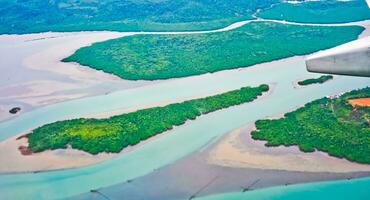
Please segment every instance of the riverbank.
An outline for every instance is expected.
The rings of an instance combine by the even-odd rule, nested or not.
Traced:
[[[327,155],[327,153],[318,151],[307,153],[300,151],[297,146],[287,147],[282,146],[278,147],[268,147],[264,146],[265,142],[261,141],[253,140],[250,133],[256,128],[253,122],[245,126],[230,133],[211,150],[207,161],[212,164],[223,166],[245,168],[272,169],[293,171],[314,172],[324,172],[341,173],[365,171],[370,173],[370,165],[357,163],[342,159]]]
[[[33,198],[38,199],[43,197],[54,198],[64,198],[85,192],[133,180],[145,175],[149,176],[166,166],[170,166],[182,158],[196,151],[225,134],[240,127],[249,122],[293,110],[312,100],[328,95],[333,95],[370,85],[368,79],[355,77],[340,77],[322,85],[314,85],[296,90],[292,85],[292,80],[307,78],[313,76],[305,70],[303,55],[254,66],[246,69],[232,70],[177,80],[170,83],[162,83],[151,86],[137,88],[123,92],[117,92],[98,97],[93,97],[57,104],[33,111],[8,122],[0,124],[2,132],[2,140],[18,133],[33,129],[44,124],[66,119],[77,118],[83,115],[110,111],[122,108],[128,108],[132,106],[147,105],[165,100],[170,100],[239,88],[246,85],[258,85],[262,83],[275,84],[274,91],[268,96],[257,101],[209,114],[183,126],[173,129],[171,133],[140,146],[127,153],[97,164],[81,168],[40,173],[33,173],[1,175],[0,184],[0,194],[11,199]],[[241,169],[229,179],[231,183],[245,169]],[[244,179],[243,186],[256,180]],[[265,180],[273,184],[280,177]],[[158,194],[167,195],[166,191],[158,190]],[[227,171],[225,167],[219,166],[220,171]],[[234,186],[233,188],[239,190],[241,185]],[[119,193],[120,188],[116,188],[115,192]],[[63,187],[63,191],[54,189]],[[148,180],[148,186],[153,183]],[[195,193],[193,188],[189,193]],[[167,175],[172,171],[165,171]],[[265,170],[259,174],[265,174]],[[22,193],[16,192],[22,189]],[[198,87],[203,85],[208,87]],[[279,174],[284,178],[284,174]]]
[[[211,195],[233,192],[240,193],[276,186],[285,186],[311,182],[340,180],[347,179],[347,181],[358,178],[370,176],[370,165],[356,163],[330,156],[326,153],[320,152],[305,153],[300,151],[295,147],[268,147],[264,146],[264,142],[258,141],[252,139],[250,133],[254,128],[254,123],[249,123],[242,127],[230,132],[219,138],[216,137],[211,139],[196,151],[181,159],[169,165],[162,168],[153,170],[150,174],[123,182],[116,185],[103,188],[96,188],[92,190],[93,192],[86,193],[69,198],[71,200],[86,200],[102,195],[111,199],[118,199],[124,195],[133,200],[146,199],[160,199],[164,200],[179,199],[189,199]],[[144,193],[138,193],[143,190],[147,191]]]
[[[49,32],[47,33],[20,35],[0,35],[0,41],[2,45],[0,48],[0,68],[8,72],[0,74],[0,108],[1,106],[0,121],[2,121],[20,115],[36,108],[68,100],[81,98],[89,96],[101,95],[119,90],[137,87],[154,83],[155,82],[135,81],[137,82],[123,80],[111,75],[72,63],[64,63],[60,61],[81,47],[97,42],[129,35],[131,33],[103,32],[58,33]],[[17,115],[13,115],[8,112],[13,106],[18,106],[23,109]]]
[[[32,171],[40,171],[81,167],[96,164],[120,155],[125,152],[125,150],[118,154],[100,154],[96,158],[93,156],[80,151],[68,149],[67,150],[47,151],[42,153],[38,153],[27,156],[22,156],[17,148],[22,145],[28,146],[27,145],[23,138],[20,142],[15,139],[23,134],[18,134],[17,136],[8,139],[4,141],[0,142],[0,147],[3,151],[0,151],[0,159],[9,164],[1,166],[3,167],[0,172],[5,173]],[[300,62],[304,57],[293,57],[272,62],[259,64],[246,68],[235,70],[230,70],[188,78],[186,79],[192,82],[207,79],[214,77],[220,77],[234,79],[236,74],[242,77],[255,76],[258,74],[266,74],[263,72],[274,71],[278,66],[281,70],[285,69],[291,71],[290,67],[295,67],[295,63]],[[157,106],[161,106],[194,98],[199,98],[224,92],[230,89],[220,88],[217,91],[209,92],[194,96],[188,96],[180,98],[168,99],[152,103],[139,105],[121,109],[116,109],[104,112],[93,114],[87,114],[79,117],[96,118],[106,118],[111,116],[135,111],[141,109]],[[270,81],[270,85],[273,85],[270,91],[259,98],[259,100],[266,98],[273,93],[280,77],[273,77],[269,79],[265,77],[256,82]],[[301,72],[297,73],[291,74],[289,79],[280,79],[288,82],[287,83],[291,83],[290,79],[295,79],[300,76],[303,79],[312,75],[308,73],[303,76]],[[128,149],[133,150],[138,146],[150,141],[152,140],[150,139]],[[13,156],[9,157],[5,152],[10,152]],[[166,133],[154,137],[156,138],[166,134]],[[318,86],[310,86],[307,88],[314,87],[320,87]],[[49,162],[49,160],[53,160],[56,162]],[[257,84],[255,83],[244,83],[247,84]],[[289,87],[289,84],[283,87]],[[78,159],[78,163],[74,161]],[[301,90],[305,88],[298,88]],[[182,79],[176,79],[180,81]]]
[[[312,78],[310,78],[303,80],[302,79],[298,79],[292,82],[293,87],[296,89],[298,89],[310,86],[311,85],[313,84],[304,85],[300,85],[299,82],[304,81],[310,79],[316,79],[316,77],[318,78],[320,77],[316,76],[320,74],[315,75],[317,74],[313,74]],[[312,83],[315,84],[325,84],[325,82],[331,81],[337,77],[338,76],[330,75],[332,78],[328,80],[323,83]]]
[[[241,139],[244,147],[248,149],[251,143],[245,144],[245,136],[249,133],[243,131],[241,136],[238,132],[249,126],[231,132],[220,138],[213,138],[196,151],[181,159],[173,163],[162,168],[153,170],[150,174],[123,182],[106,188],[94,188],[94,192],[86,193],[69,198],[69,200],[84,200],[96,198],[99,194],[111,199],[118,199],[124,195],[132,200],[147,199],[160,199],[164,200],[179,199],[190,199],[210,195],[232,192],[245,192],[274,186],[332,180],[351,179],[370,176],[370,166],[361,169],[358,164],[351,165],[335,158],[333,159],[326,155],[311,155],[300,152],[302,155],[289,148],[282,148],[273,150],[263,146],[263,144],[253,144],[253,148],[257,148],[265,153],[256,155],[252,158],[247,160],[244,159],[243,166],[224,164],[226,160],[222,160],[223,165],[211,162],[210,158],[215,156],[215,149],[232,138],[231,148],[235,148],[236,144]],[[267,168],[260,165],[246,165],[249,161],[256,162],[265,162],[266,165],[272,165],[278,163],[277,168]],[[277,162],[270,159],[273,158],[277,160],[282,157],[288,157],[294,154],[291,159],[281,159]],[[248,150],[238,148],[237,150],[246,154]],[[298,170],[291,170],[295,167],[303,167]],[[236,131],[238,138],[234,138]],[[289,161],[286,164],[282,163],[284,161]],[[252,143],[260,143],[253,140]],[[224,152],[229,155],[230,151]],[[333,171],[327,170],[332,167]],[[137,192],[146,190],[144,193]],[[308,166],[303,165],[308,162]],[[276,169],[283,165],[280,169]],[[354,166],[353,170],[350,166]]]
[[[275,22],[285,24],[315,26],[339,26],[356,25],[366,27],[360,36],[360,38],[370,35],[370,20],[338,24],[306,24],[275,20],[267,20],[259,19],[257,20],[247,20],[234,23],[224,28],[209,31],[179,32],[110,32],[106,31],[84,32],[51,32],[34,34],[16,35],[0,35],[0,41],[2,45],[0,48],[0,68],[8,72],[0,75],[0,121],[2,121],[18,116],[37,108],[65,101],[91,96],[102,95],[110,93],[157,83],[163,81],[129,81],[121,79],[115,76],[98,71],[73,63],[66,63],[59,61],[70,55],[79,48],[98,42],[125,36],[137,34],[189,34],[221,32],[235,29],[253,21],[258,21]],[[11,108],[19,105],[23,109],[17,115],[13,115],[8,112]],[[223,73],[229,70],[227,70],[215,73]],[[176,81],[176,78],[167,81]]]
[[[79,48],[90,45],[94,43],[125,36],[140,34],[189,34],[204,33],[228,31],[239,27],[251,21],[246,19],[245,21],[237,22],[220,29],[207,31],[171,32],[120,32],[98,31],[66,32],[52,32],[18,35],[0,35],[0,41],[3,45],[0,48],[0,68],[9,71],[0,75],[0,122],[21,115],[34,109],[64,101],[86,97],[107,94],[120,90],[124,90],[141,86],[154,84],[162,81],[130,81],[121,79],[115,76],[74,63],[69,63],[61,62],[62,59],[70,55]],[[8,112],[13,106],[20,106],[23,110],[15,116]]]
[[[171,129],[139,142],[138,144],[129,146],[118,153],[105,153],[105,152],[94,155],[78,150],[72,148],[52,150],[47,150],[42,152],[34,153],[26,151],[29,145],[27,138],[26,133],[23,133],[8,139],[0,142],[0,162],[3,162],[7,164],[0,166],[0,173],[14,173],[57,170],[80,167],[99,163],[106,160],[111,159],[125,153],[127,153],[157,138],[170,133],[174,129]],[[255,101],[265,98],[273,92],[273,87],[271,87],[267,92],[263,92]],[[105,115],[109,117],[118,112],[116,111],[112,112],[108,112],[97,116],[98,117]],[[191,122],[191,120],[187,120],[182,126],[184,126]],[[216,113],[227,108],[224,108],[216,111]],[[132,112],[133,111],[127,111],[121,114]],[[198,117],[207,117],[202,115]],[[185,99],[178,102],[186,101]],[[179,127],[177,125],[173,128]]]
[[[67,149],[51,150],[35,154],[26,155],[22,155],[19,149],[22,146],[28,146],[27,138],[16,139],[25,134],[21,134],[4,141],[0,142],[0,162],[2,163],[0,169],[0,174],[16,173],[25,172],[36,172],[80,167],[89,165],[101,162],[105,160],[110,159],[117,155],[107,153],[96,155],[92,155],[85,152],[71,149]]]
[[[1,129],[0,140],[4,139],[51,122],[79,117],[92,114],[112,111],[133,106],[148,105],[159,102],[235,89],[247,85],[256,85],[262,83],[276,83],[276,89],[269,97],[253,103],[223,110],[198,119],[192,123],[174,129],[172,133],[154,140],[131,151],[123,156],[119,156],[101,163],[81,168],[40,173],[29,173],[0,175],[0,194],[6,199],[40,199],[44,198],[53,199],[64,198],[115,184],[121,183],[158,172],[165,166],[169,166],[184,157],[198,150],[207,143],[220,137],[226,133],[242,126],[246,123],[291,110],[317,98],[340,93],[369,85],[368,79],[353,77],[345,77],[341,76],[323,85],[314,85],[293,91],[292,80],[303,79],[313,76],[305,70],[303,55],[254,66],[244,69],[230,70],[181,79],[175,79],[171,81],[132,89],[121,92],[109,93],[105,95],[64,102],[45,107],[26,113],[12,120],[0,124]],[[256,180],[253,175],[255,171],[249,171],[250,179],[243,179],[241,185],[235,184],[234,189],[239,191],[241,186],[250,185]],[[260,174],[276,174],[282,176],[265,180],[273,184],[286,174],[267,170],[262,170]],[[230,184],[246,169],[242,168],[228,179]],[[145,188],[156,186],[160,187],[157,181],[153,182],[148,181]],[[174,175],[183,174],[191,178],[190,174],[175,171]],[[228,171],[226,167],[218,166],[219,171]],[[195,189],[199,191],[200,185],[204,186],[202,181]],[[166,190],[157,191],[164,196]],[[197,171],[190,165],[189,170]],[[141,194],[140,190],[130,190]],[[171,183],[162,186],[172,187]],[[194,187],[189,193],[194,194]],[[164,171],[166,175],[172,171]],[[303,173],[301,177],[309,177]],[[344,177],[341,178],[352,178],[352,176]],[[291,179],[297,179],[296,175]],[[317,175],[317,177],[327,177]],[[210,180],[205,178],[205,182]],[[132,188],[132,184],[127,186]]]
[[[157,80],[186,77],[230,69],[234,69],[294,56],[309,54],[323,49],[327,49],[356,39],[365,30],[362,26],[308,26],[285,24],[277,22],[268,22],[260,20],[248,23],[236,29],[225,32],[202,34],[158,35],[140,35],[125,37],[94,44],[90,46],[79,49],[72,55],[62,60],[66,62],[76,62],[89,67],[119,76],[123,79],[134,80]],[[290,38],[289,42],[282,43],[286,38]],[[277,31],[281,34],[270,34]]]

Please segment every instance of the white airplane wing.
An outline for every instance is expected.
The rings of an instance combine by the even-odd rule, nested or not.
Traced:
[[[350,42],[327,50],[316,53],[306,58],[306,66],[308,71],[313,72],[331,74],[347,75],[356,76],[370,77],[370,37],[366,37],[361,39]]]

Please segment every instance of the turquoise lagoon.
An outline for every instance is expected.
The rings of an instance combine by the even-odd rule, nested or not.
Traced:
[[[170,80],[156,84],[95,97],[86,98],[52,105],[35,110],[0,124],[0,141],[4,139],[53,121],[78,117],[82,115],[102,112],[116,109],[149,104],[166,100],[176,101],[182,98],[215,93],[239,88],[248,85],[254,86],[263,83],[268,83],[272,85],[272,91],[270,95],[253,102],[218,111],[201,117],[171,131],[167,134],[118,157],[102,163],[86,167],[56,171],[37,173],[6,174],[0,175],[0,199],[60,199],[69,197],[95,189],[112,185],[142,176],[166,165],[170,164],[207,144],[210,140],[214,140],[226,133],[252,121],[292,110],[312,100],[329,95],[337,94],[370,85],[370,79],[364,78],[338,76],[328,83],[301,88],[294,88],[294,81],[317,76],[306,72],[303,57],[295,57],[286,61],[277,61],[265,66],[252,67],[248,69],[227,71],[188,78]],[[315,190],[316,186],[311,184],[304,184],[284,189],[271,188],[266,190],[274,192],[274,198],[278,198],[282,195],[287,195],[292,198],[299,199],[306,198],[305,190]],[[339,188],[352,183],[361,185],[351,187],[351,194],[360,195],[364,188],[361,184],[370,185],[370,180],[365,178],[365,183],[357,180],[335,182]],[[253,199],[272,199],[260,190],[252,192],[247,192],[246,195],[252,195]],[[324,196],[329,197],[333,190],[329,190]],[[229,196],[234,198],[233,194],[224,194]]]
[[[363,179],[346,180],[332,181],[300,184],[288,186],[282,186],[274,187],[241,193],[230,193],[208,196],[200,198],[195,198],[198,200],[244,200],[248,199],[259,200],[327,200],[331,199],[340,200],[368,200],[370,197],[370,178],[361,178]]]

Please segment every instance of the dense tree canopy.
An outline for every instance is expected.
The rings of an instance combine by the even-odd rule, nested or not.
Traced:
[[[278,0],[168,0],[61,0],[0,0],[0,33],[22,33],[52,31],[70,31],[93,30],[137,31],[148,30],[195,30],[219,28],[227,25],[233,22],[252,18],[251,15],[259,8],[264,8],[269,6]]]
[[[287,114],[282,119],[260,120],[256,122],[257,130],[251,133],[254,139],[263,140],[267,141],[266,146],[276,146],[283,145],[287,146],[294,145],[298,145],[301,150],[307,152],[313,152],[315,149],[329,153],[330,155],[362,163],[370,163],[370,107],[353,107],[347,102],[350,99],[366,97],[370,97],[370,87],[353,91],[345,94],[340,97],[331,99],[327,98],[320,99],[307,104],[305,106]]]
[[[348,22],[365,20],[370,18],[370,13],[369,8],[365,0],[350,0],[346,1],[332,0],[325,0],[315,1],[299,0],[303,3],[293,3],[286,1],[275,5],[270,8],[264,10],[260,12],[258,16],[263,18],[270,19],[278,19],[296,22],[309,23],[341,23]]]
[[[334,78],[332,77],[334,76],[328,75],[324,75],[317,78],[312,78],[304,80],[298,82],[299,85],[304,86],[314,84],[321,84]]]
[[[206,30],[224,27],[236,21],[254,18],[254,12],[259,11],[259,17],[292,21],[326,23],[356,21],[370,18],[365,0],[339,1],[335,0],[317,1],[309,1],[297,0],[303,3],[292,3],[280,0],[0,0],[0,34],[7,33],[24,33],[54,31],[75,31],[98,30],[129,31],[164,31],[187,30]]]
[[[244,87],[240,89],[217,95],[204,98],[191,100],[180,103],[171,104],[163,107],[156,107],[111,117],[106,119],[78,119],[61,121],[45,125],[34,130],[28,135],[29,143],[29,148],[34,152],[38,152],[51,149],[67,148],[68,145],[75,149],[79,149],[94,154],[101,152],[119,152],[124,148],[130,145],[135,145],[141,141],[185,123],[188,120],[192,120],[201,115],[206,114],[224,108],[252,101],[265,92],[269,90],[268,85],[261,85],[258,87]]]
[[[160,35],[137,35],[96,43],[90,46],[79,49],[72,55],[64,59],[65,62],[77,62],[105,72],[112,73],[122,78],[134,80],[143,79],[147,80],[164,79],[202,74],[209,72],[214,72],[226,69],[233,69],[293,56],[306,54],[338,45],[356,39],[365,28],[357,26],[334,27],[304,26],[291,25],[269,22],[253,22],[231,31],[202,34]]]

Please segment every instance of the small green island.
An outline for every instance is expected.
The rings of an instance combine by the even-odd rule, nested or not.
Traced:
[[[244,87],[240,89],[227,92],[218,95],[171,104],[163,107],[155,107],[125,114],[119,115],[104,119],[87,119],[83,118],[56,122],[39,127],[27,135],[29,144],[29,149],[33,152],[39,152],[51,149],[63,149],[69,146],[74,149],[79,149],[94,154],[102,152],[119,152],[124,148],[128,146],[137,144],[141,141],[185,123],[188,120],[193,120],[197,117],[214,111],[252,101],[265,92],[269,90],[269,86],[264,84],[257,87]]]
[[[342,158],[361,163],[370,163],[370,106],[354,106],[349,103],[350,100],[370,97],[370,87],[366,88],[352,91],[335,98],[323,98],[309,103],[295,111],[285,114],[283,118],[275,119],[258,120],[256,123],[256,130],[251,133],[253,139],[262,140],[267,141],[266,146],[276,146],[283,145],[285,146],[298,145],[300,150],[307,152],[312,152],[316,149],[320,151],[326,152],[330,155],[337,157]]]
[[[305,86],[313,84],[321,84],[326,82],[334,78],[333,77],[332,75],[324,75],[322,76],[321,76],[317,78],[312,78],[301,81],[298,81],[298,85],[303,86]]]
[[[137,35],[110,40],[98,43],[82,48],[62,61],[67,62],[76,62],[89,67],[119,76],[124,79],[135,80],[151,80],[175,78],[210,73],[222,70],[239,68],[298,55],[305,55],[316,51],[333,47],[356,39],[365,28],[358,26],[349,26],[333,27],[289,25],[271,22],[252,22],[231,31],[202,34],[151,35]]]

